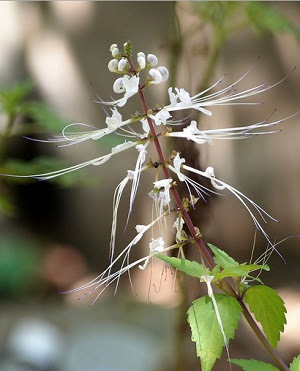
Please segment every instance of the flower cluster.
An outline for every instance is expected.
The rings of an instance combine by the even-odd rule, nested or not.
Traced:
[[[113,84],[113,91],[123,97],[110,101],[98,101],[102,105],[110,107],[112,113],[105,118],[106,127],[99,129],[83,123],[73,123],[65,127],[61,135],[47,140],[63,146],[75,145],[88,140],[98,140],[115,132],[127,137],[123,144],[113,147],[108,154],[67,168],[47,173],[28,175],[35,178],[44,180],[53,178],[91,165],[98,166],[108,161],[114,156],[128,150],[137,150],[137,158],[135,168],[127,171],[126,175],[116,188],[113,200],[113,216],[110,249],[110,263],[106,270],[93,280],[74,291],[90,288],[91,291],[99,289],[98,297],[106,287],[115,282],[117,287],[121,275],[136,266],[143,270],[147,268],[149,262],[157,253],[161,254],[176,248],[181,253],[184,245],[198,238],[197,228],[192,225],[188,213],[188,206],[194,206],[198,199],[204,199],[213,193],[218,194],[226,190],[237,198],[249,214],[258,230],[264,235],[271,247],[275,249],[261,223],[266,222],[266,218],[275,219],[240,191],[215,176],[214,168],[208,165],[205,171],[188,166],[178,151],[173,151],[169,157],[164,156],[160,143],[163,138],[171,137],[185,139],[196,143],[213,145],[216,140],[245,139],[255,136],[279,132],[274,127],[293,116],[270,122],[269,119],[253,124],[223,129],[202,130],[194,120],[187,124],[187,120],[179,121],[172,115],[180,110],[194,109],[210,117],[213,113],[206,107],[234,104],[260,104],[247,101],[245,99],[263,92],[277,85],[261,84],[240,92],[236,91],[238,84],[250,71],[233,83],[221,89],[214,91],[224,80],[224,76],[206,90],[192,96],[185,89],[169,87],[168,92],[170,102],[167,106],[157,105],[151,109],[147,105],[144,93],[146,88],[168,81],[169,73],[166,67],[158,66],[158,58],[153,54],[138,52],[134,63],[131,44],[127,41],[124,45],[124,51],[120,51],[117,44],[112,44],[110,50],[112,57],[108,64],[109,71],[120,75]],[[146,225],[137,225],[135,238],[115,257],[116,232],[119,206],[124,189],[130,182],[131,186],[128,219],[132,211],[141,176],[144,171],[156,169],[153,188],[149,195],[153,201],[154,219]],[[152,238],[149,244],[149,253],[131,264],[129,260],[131,250],[144,236],[148,230],[152,230]],[[142,112],[125,119],[118,110],[126,105],[127,100],[136,95],[140,97]],[[174,245],[166,246],[164,239],[165,219],[171,215],[176,219],[173,226],[176,237]],[[181,199],[176,189],[177,181],[185,183],[189,193],[189,199]],[[158,160],[154,162],[147,157],[149,146],[155,146]],[[210,179],[212,188],[207,188],[201,184],[201,178]],[[70,131],[71,127],[86,127],[86,131]],[[198,183],[188,175],[192,173],[200,177]],[[182,129],[173,132],[173,125],[182,125]],[[122,265],[117,271],[113,271],[116,265]],[[182,229],[185,223],[187,232]],[[157,229],[160,233],[155,237]]]

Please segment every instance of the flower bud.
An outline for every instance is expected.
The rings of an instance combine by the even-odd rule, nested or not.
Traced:
[[[125,89],[123,83],[123,76],[122,78],[118,78],[114,83],[113,85],[113,89],[115,93],[121,93],[125,92]]]
[[[158,61],[158,58],[153,54],[148,54],[147,59],[148,63],[152,66],[153,66],[157,65]]]
[[[117,44],[113,44],[109,47],[111,48],[109,49],[111,53],[113,50],[113,49],[117,48]]]
[[[127,62],[126,58],[122,58],[118,63],[118,69],[119,71],[123,71],[127,63]]]
[[[151,74],[152,79],[151,83],[154,84],[158,84],[162,82],[162,76],[160,72],[156,69],[153,69],[149,70],[149,72],[150,76]]]
[[[114,48],[112,51],[112,56],[115,57],[119,54],[119,49],[118,48]]]
[[[144,69],[146,65],[146,62],[145,57],[141,56],[140,55],[137,59],[137,61],[141,69]]]
[[[169,75],[169,72],[167,68],[162,66],[163,67],[158,67],[157,70],[161,73],[162,77],[162,82],[164,82],[168,79]]]
[[[144,57],[142,58],[146,59],[146,57],[144,53],[142,52],[138,52],[137,54],[137,58],[140,57]]]
[[[108,68],[110,72],[116,72],[118,68],[118,60],[116,59],[112,59],[108,64]]]

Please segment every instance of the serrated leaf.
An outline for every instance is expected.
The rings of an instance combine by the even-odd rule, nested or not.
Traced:
[[[166,262],[177,269],[193,277],[200,278],[201,278],[205,273],[203,265],[198,263],[199,262],[191,261],[186,259],[182,259],[174,257],[168,257],[157,253],[156,257]]]
[[[218,274],[216,278],[220,279],[220,280],[226,277],[239,277],[248,276],[248,273],[252,271],[259,270],[264,270],[269,271],[270,269],[268,265],[260,265],[252,264],[250,265],[244,264],[237,266],[233,268],[226,268]]]
[[[217,358],[220,358],[224,345],[224,341],[213,305],[212,300],[208,295],[194,301],[188,312],[188,319],[192,332],[192,339],[196,344],[197,357],[198,355],[201,361],[202,371],[210,371],[212,368]],[[232,297],[220,294],[216,294],[215,297],[220,315],[225,335],[227,339],[233,339],[236,330],[238,326],[238,322],[240,318],[242,309],[237,300]]]
[[[284,324],[286,324],[286,316],[285,318],[286,309],[283,301],[276,291],[271,288],[267,286],[258,285],[252,287],[247,290],[244,297],[244,301],[249,305],[250,310],[254,315],[257,321],[261,323],[265,334],[268,340],[275,349],[280,338],[280,332],[283,332],[284,328]]]
[[[221,250],[212,244],[208,243],[208,245],[213,252],[215,256],[214,259],[215,263],[219,265],[223,268],[228,268],[235,267],[239,265],[239,263],[237,262],[232,258],[225,252]]]
[[[270,364],[263,362],[255,360],[235,359],[230,359],[230,362],[242,368],[246,371],[277,371],[280,370],[276,367]]]
[[[290,371],[300,371],[300,355],[296,357],[295,357],[290,365]]]

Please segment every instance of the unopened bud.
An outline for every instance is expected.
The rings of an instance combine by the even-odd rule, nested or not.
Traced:
[[[164,82],[168,79],[169,75],[169,72],[167,68],[162,66],[160,67],[158,67],[157,70],[161,73],[162,77],[162,82]]]
[[[116,59],[112,59],[108,64],[108,68],[110,72],[116,72],[118,68],[118,60]]]
[[[158,62],[158,58],[153,54],[148,54],[147,56],[147,60],[150,65],[152,66],[156,66]]]
[[[137,59],[137,61],[141,69],[144,69],[146,65],[146,61],[144,57],[143,56],[139,56]]]
[[[158,84],[162,82],[162,76],[160,72],[156,69],[152,69],[150,70],[149,71],[150,76],[151,74],[152,80],[152,84]]]
[[[119,55],[119,49],[118,48],[114,48],[112,51],[112,56],[115,57],[118,55]]]
[[[113,44],[109,47],[111,48],[109,49],[111,53],[113,50],[113,49],[117,48],[117,44]]]
[[[127,62],[126,58],[122,58],[118,63],[118,69],[119,71],[123,71],[127,63]]]

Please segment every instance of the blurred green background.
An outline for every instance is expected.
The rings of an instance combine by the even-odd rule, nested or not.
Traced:
[[[225,73],[228,84],[235,81],[255,64],[254,68],[241,85],[241,89],[264,83],[274,84],[298,67],[284,82],[257,99],[265,103],[258,106],[228,106],[213,108],[213,117],[195,117],[203,128],[220,128],[250,124],[264,120],[276,109],[273,119],[285,118],[299,109],[300,77],[299,65],[300,55],[300,5],[296,2],[90,2],[83,1],[24,2],[2,1],[0,5],[0,173],[29,174],[54,170],[100,156],[120,141],[119,137],[63,148],[46,143],[30,141],[22,136],[47,138],[60,132],[68,123],[81,122],[101,128],[105,125],[105,114],[94,101],[98,94],[104,99],[110,99],[115,76],[107,71],[110,44],[131,40],[135,52],[154,53],[170,71],[169,84],[150,89],[149,103],[165,102],[167,86],[183,87],[192,94],[211,84]],[[48,182],[0,178],[0,345],[0,371],[45,370],[77,371],[142,370],[198,370],[199,365],[185,320],[187,305],[204,290],[196,281],[184,281],[174,289],[174,278],[171,274],[163,280],[160,289],[161,265],[153,265],[153,272],[131,272],[136,294],[132,292],[127,277],[122,277],[117,296],[109,287],[94,306],[90,307],[94,293],[83,300],[78,300],[83,294],[62,295],[58,293],[78,286],[92,279],[107,266],[108,260],[113,191],[115,187],[134,166],[136,153],[129,153],[101,167],[95,167]],[[274,241],[293,236],[278,246],[287,263],[275,255],[270,259],[271,272],[261,278],[280,292],[288,308],[288,323],[278,349],[288,363],[300,349],[298,313],[300,309],[299,275],[300,191],[299,149],[300,145],[300,118],[296,116],[283,124],[281,133],[247,141],[217,142],[213,147],[189,145],[178,149],[192,162],[213,166],[217,176],[243,192],[279,220],[280,224],[270,222],[265,228]],[[225,250],[241,261],[249,260],[256,230],[244,208],[231,196],[212,198],[208,204],[201,203],[194,216],[206,240]],[[132,219],[125,235],[123,229],[126,221],[128,204],[126,194],[120,207],[120,226],[117,241],[119,252],[134,235],[133,227],[137,224],[148,224],[151,217],[150,201],[143,201],[153,179],[146,176],[141,182]],[[242,325],[230,350],[230,356],[268,360],[246,325]],[[266,249],[266,241],[257,235],[255,256]],[[133,100],[122,113],[125,118],[138,109]],[[215,364],[216,371],[228,367],[225,358]],[[132,257],[147,249],[147,241],[138,246]]]

